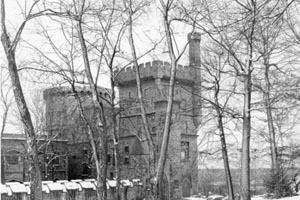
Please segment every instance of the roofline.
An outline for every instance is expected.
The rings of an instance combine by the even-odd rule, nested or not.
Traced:
[[[3,136],[2,135],[1,140],[15,140],[26,141],[26,138],[22,137],[14,137],[16,138],[12,137]],[[52,139],[52,141],[61,142],[67,142],[70,140],[64,139]],[[48,139],[42,138],[37,138],[38,141],[43,141],[44,139],[44,141]]]

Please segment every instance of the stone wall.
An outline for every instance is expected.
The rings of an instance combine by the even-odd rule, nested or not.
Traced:
[[[197,135],[194,120],[194,114],[193,110],[194,106],[193,87],[195,80],[193,69],[188,66],[178,66],[179,70],[176,77],[177,81],[174,90],[174,99],[172,119],[171,133],[167,158],[164,174],[165,182],[164,190],[171,199],[181,199],[183,194],[188,196],[197,192]],[[130,165],[121,165],[121,176],[134,174],[134,168],[136,174],[147,173],[147,160],[149,152],[146,144],[146,140],[142,125],[141,112],[139,102],[137,96],[137,92],[134,68],[130,67],[118,72],[117,79],[119,83],[119,95],[121,107],[120,134],[121,139],[120,144],[121,152],[124,145],[130,146],[130,149],[135,146],[141,146],[140,151],[144,156],[130,153]],[[169,85],[169,78],[170,64],[162,61],[155,61],[140,65],[142,86],[148,121],[157,153],[157,160],[159,155],[165,118]],[[189,144],[189,157],[183,161],[181,145],[182,141]]]
[[[43,196],[43,200],[97,200],[96,191],[96,181],[93,179],[89,179],[87,180],[82,180],[60,181],[55,182],[49,181],[43,181],[42,184]],[[30,182],[21,183],[15,182],[11,182],[13,183],[0,184],[1,200],[30,200]],[[126,180],[120,181],[121,185],[120,192],[121,200],[136,200],[141,199],[142,191],[142,185],[138,179],[133,179],[132,181]],[[116,186],[116,181],[107,181],[107,186],[108,200],[113,200],[115,196]]]

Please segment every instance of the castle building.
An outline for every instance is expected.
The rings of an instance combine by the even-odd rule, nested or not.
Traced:
[[[201,122],[201,92],[200,87],[201,83],[200,62],[200,33],[193,33],[188,35],[189,45],[189,66],[178,65],[175,80],[174,99],[168,151],[163,180],[163,192],[166,199],[181,199],[197,192],[198,186],[197,137],[197,128]],[[94,134],[101,134],[101,122],[98,118],[91,97],[90,90],[83,88],[75,88],[82,105],[78,104],[78,100],[71,89],[66,87],[51,88],[44,91],[44,97],[46,108],[46,128],[47,136],[61,142],[59,146],[61,154],[65,158],[62,166],[65,166],[64,177],[68,179],[83,179],[96,177],[95,168],[93,163],[92,154],[87,134],[87,128],[80,115],[80,106],[92,127]],[[146,182],[144,174],[148,173],[149,152],[142,124],[141,111],[137,95],[135,68],[129,67],[115,72],[119,96],[119,127],[120,179],[132,179],[138,178]],[[152,137],[158,157],[160,150],[165,119],[171,67],[168,62],[157,60],[150,62],[144,63],[139,66],[146,110]],[[110,98],[110,90],[98,87],[98,92],[102,99],[106,99],[104,106],[106,112],[108,127],[111,127]],[[107,158],[108,170],[108,178],[113,179],[115,175],[114,150],[110,141]],[[44,179],[54,179],[47,175],[49,170],[45,168]],[[16,158],[8,158],[14,163]]]
[[[201,120],[200,87],[201,82],[200,63],[200,33],[193,33],[188,35],[189,45],[189,52],[190,66],[177,65],[176,82],[174,93],[174,102],[172,116],[172,121],[166,166],[164,173],[164,192],[167,199],[180,199],[197,192],[197,181],[198,177],[197,158],[197,129]],[[146,141],[145,135],[143,131],[140,107],[137,95],[135,68],[129,67],[120,71],[115,71],[119,92],[119,96],[121,112],[120,127],[120,149],[123,154],[120,158],[123,158],[121,171],[121,175],[126,179],[136,176],[142,177],[146,172],[147,158],[149,154]],[[167,101],[170,76],[170,63],[157,60],[150,62],[144,63],[139,66],[145,105],[146,107],[147,117],[153,139],[157,152],[159,152],[162,139]]]

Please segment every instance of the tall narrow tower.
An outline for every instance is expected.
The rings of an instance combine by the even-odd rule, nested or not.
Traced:
[[[188,34],[189,48],[189,65],[192,69],[194,76],[194,82],[192,90],[193,96],[193,119],[196,130],[197,129],[201,122],[201,71],[201,65],[200,48],[201,34],[197,32],[193,32]]]

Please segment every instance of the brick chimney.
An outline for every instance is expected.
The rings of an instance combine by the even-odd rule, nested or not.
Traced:
[[[201,34],[197,32],[193,32],[188,34],[189,48],[189,65],[192,69],[194,76],[193,95],[193,121],[196,129],[200,125],[202,112],[201,111],[201,68],[200,70],[201,65],[200,48]]]

